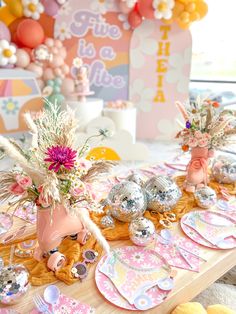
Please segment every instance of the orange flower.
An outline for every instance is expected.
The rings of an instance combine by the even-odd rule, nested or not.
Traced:
[[[217,108],[221,105],[219,103],[215,101],[216,102],[212,102],[212,106],[215,108]]]
[[[189,146],[187,145],[183,145],[182,148],[183,151],[186,152],[189,150]]]

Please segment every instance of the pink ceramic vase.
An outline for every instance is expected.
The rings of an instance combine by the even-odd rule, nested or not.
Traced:
[[[192,148],[191,155],[191,159],[187,167],[187,169],[186,180],[184,184],[184,189],[189,192],[195,192],[196,188],[199,188],[207,185],[209,180],[208,177],[208,159],[213,156],[213,151],[208,149],[207,147],[194,147],[196,148]]]
[[[37,216],[37,235],[39,247],[35,251],[34,257],[39,261],[45,256],[50,255],[47,266],[54,271],[58,269],[63,265],[65,258],[62,254],[57,251],[57,249],[64,238],[68,236],[73,236],[77,235],[77,241],[83,245],[86,241],[88,232],[84,227],[80,220],[77,216],[73,216],[68,213],[63,205],[58,205],[53,209],[51,217],[51,213],[50,208],[43,209],[45,208],[38,207]]]

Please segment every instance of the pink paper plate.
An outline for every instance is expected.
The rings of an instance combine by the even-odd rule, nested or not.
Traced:
[[[230,237],[224,240],[224,242],[221,247],[214,245],[209,242],[204,238],[196,231],[192,228],[186,225],[185,222],[187,218],[191,215],[193,215],[197,212],[195,211],[186,214],[181,218],[181,222],[180,222],[182,230],[188,237],[197,243],[203,246],[214,249],[231,249],[236,247],[236,239],[232,237]],[[204,215],[204,219],[209,219],[209,222],[212,218],[212,216],[217,215],[217,212],[218,211],[197,211],[199,213],[203,215]],[[223,211],[218,212],[222,218],[224,215],[224,219],[228,219],[232,224],[232,221],[229,216],[225,215]]]
[[[97,287],[101,294],[110,302],[118,307],[129,310],[136,311],[141,311],[138,309],[133,305],[132,305],[124,298],[120,294],[109,278],[101,272],[100,273],[99,268],[104,262],[107,256],[104,256],[97,265],[95,273],[95,279]],[[119,255],[124,261],[129,263],[133,266],[142,268],[155,267],[155,266],[159,267],[163,265],[168,265],[168,263],[163,259],[157,261],[157,258],[154,259],[152,254],[147,253],[150,250],[135,246],[127,246],[125,247],[119,248]],[[155,286],[147,291],[145,295],[139,300],[140,304],[141,304],[149,309],[153,308],[162,303],[171,291],[172,290],[165,291]]]

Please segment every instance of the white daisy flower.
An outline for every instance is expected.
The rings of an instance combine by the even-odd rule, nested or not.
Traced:
[[[83,62],[81,58],[77,57],[73,59],[73,66],[76,68],[80,68],[83,64]]]
[[[15,64],[17,60],[16,53],[16,48],[15,46],[10,44],[8,41],[3,39],[4,40],[0,40],[0,66],[6,66],[10,64]]]
[[[55,38],[57,38],[62,41],[67,40],[65,39],[70,39],[72,37],[69,26],[68,26],[66,22],[62,22],[64,23],[58,24],[55,26]]]
[[[136,253],[132,254],[131,259],[133,261],[139,264],[139,263],[143,263],[145,259],[145,257],[142,253],[138,252],[134,252]]]
[[[175,4],[174,0],[154,0],[152,4],[152,5],[154,9],[155,10],[154,15],[156,19],[170,19],[172,16],[172,10]]]
[[[91,3],[90,8],[97,13],[103,14],[107,14],[106,13],[114,8],[114,1],[112,0],[93,0]]]
[[[39,0],[22,0],[23,12],[24,16],[30,18],[35,19],[33,20],[37,20],[41,17],[40,16],[44,11],[44,7],[40,2]]]

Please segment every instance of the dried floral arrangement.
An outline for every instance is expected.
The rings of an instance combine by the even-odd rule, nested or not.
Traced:
[[[103,130],[88,138],[82,147],[75,147],[76,137],[76,131],[78,124],[73,111],[68,108],[67,111],[61,111],[56,104],[48,103],[45,109],[34,119],[30,113],[26,113],[24,117],[32,136],[31,149],[25,150],[13,140],[0,136],[0,147],[3,153],[13,159],[19,167],[13,168],[12,170],[0,172],[0,201],[11,201],[11,204],[19,206],[29,201],[37,204],[39,208],[55,208],[57,203],[63,204],[68,211],[76,213],[82,207],[94,211],[99,211],[99,205],[94,200],[93,194],[86,185],[94,180],[98,180],[101,175],[108,172],[113,164],[108,161],[92,161],[88,160],[83,157],[89,148],[89,141],[93,138],[102,138],[107,136],[107,132]]]
[[[180,125],[184,128],[177,134],[176,138],[181,139],[182,149],[183,151],[187,151],[195,147],[207,147],[209,150],[218,148],[228,144],[236,143],[232,136],[236,134],[236,118],[233,112],[228,110],[224,110],[220,111],[220,103],[206,99],[202,99],[199,97],[193,102],[184,105],[178,102],[177,101],[176,105],[185,120],[185,125]]]

